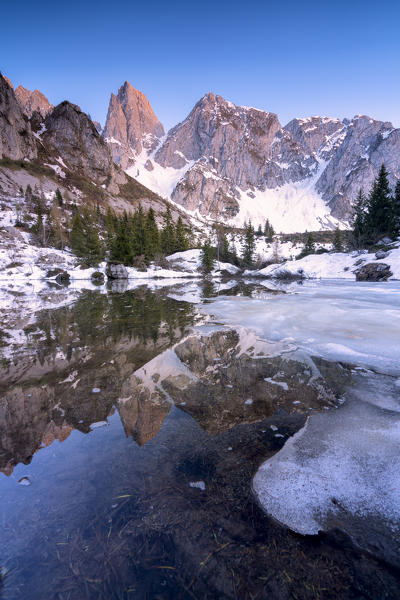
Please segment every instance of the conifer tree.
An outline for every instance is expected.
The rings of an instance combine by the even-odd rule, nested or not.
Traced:
[[[63,199],[60,191],[58,187],[56,190],[55,197],[55,199],[59,207],[62,207],[63,205]]]
[[[164,215],[164,224],[163,228],[161,232],[161,246],[162,252],[166,255],[173,254],[175,247],[175,231],[169,206],[167,206],[166,212]]]
[[[99,237],[98,230],[94,222],[93,217],[87,209],[83,214],[84,219],[83,221],[86,240],[86,253],[85,260],[89,266],[95,266],[104,259],[104,249]]]
[[[70,246],[73,253],[80,258],[84,258],[86,253],[86,245],[85,234],[83,225],[82,220],[78,211],[76,211],[73,216],[70,237]]]
[[[229,242],[227,237],[225,233],[224,234],[222,240],[222,251],[220,251],[220,260],[223,262],[231,262],[232,258],[231,253],[229,246]]]
[[[96,266],[104,257],[104,250],[100,241],[97,229],[93,222],[93,218],[89,211],[85,209],[82,218],[77,210],[73,217],[70,238],[70,245],[73,252],[84,262],[90,266]]]
[[[146,216],[145,227],[145,257],[147,261],[152,261],[160,251],[160,238],[158,228],[155,219],[155,215],[154,211],[151,206],[148,211]]]
[[[179,216],[176,224],[175,231],[175,252],[180,252],[184,251],[188,249],[188,241],[183,223],[181,216]]]
[[[390,190],[387,171],[384,164],[382,164],[378,176],[373,185],[368,202],[366,220],[366,231],[369,243],[375,243],[381,235],[388,234],[391,230],[393,225],[392,220],[393,216],[391,192]]]
[[[205,273],[209,273],[213,270],[214,266],[214,248],[212,248],[209,238],[207,238],[203,244],[200,257],[201,257],[201,262],[202,268]]]
[[[394,238],[400,235],[400,180],[398,180],[395,187],[393,200],[392,207],[392,222],[391,233]]]
[[[145,255],[146,246],[145,223],[145,217],[141,203],[131,219],[126,218],[128,231],[131,229],[132,240],[132,244],[133,256],[140,256]]]
[[[242,257],[241,255],[242,262],[245,266],[250,267],[254,264],[255,242],[255,234],[254,229],[250,221],[244,227],[245,229],[242,240]]]
[[[265,223],[264,230],[264,234],[265,238],[269,241],[271,241],[275,233],[273,228],[268,219],[267,218]]]
[[[304,257],[310,254],[314,254],[316,249],[315,246],[315,242],[311,232],[307,234],[307,236],[305,244],[303,249],[299,256]]]
[[[343,247],[342,236],[340,231],[338,227],[335,229],[335,233],[333,242],[333,246],[334,250],[338,253],[343,252]]]
[[[353,225],[353,236],[354,242],[357,248],[361,247],[365,241],[366,231],[366,221],[367,205],[367,201],[362,189],[360,189],[354,206]]]
[[[111,261],[120,262],[127,266],[132,265],[133,258],[132,239],[132,234],[131,229],[126,212],[121,218],[117,219],[114,229],[114,233],[111,240],[109,257]]]
[[[260,223],[257,230],[257,234],[255,234],[259,237],[263,235],[262,228],[261,229],[261,225]]]

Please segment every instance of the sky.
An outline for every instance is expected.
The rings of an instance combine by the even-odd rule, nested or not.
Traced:
[[[70,0],[66,2],[20,0],[16,2],[0,0],[1,29],[0,44],[0,69],[14,84],[42,91],[54,105],[67,98],[104,125],[111,91],[115,93],[125,80],[146,94],[156,114],[166,129],[183,120],[200,98],[210,90],[237,104],[250,106],[277,113],[283,125],[293,118],[322,115],[344,118],[364,114],[400,125],[400,1],[394,0],[280,1],[227,0],[177,1],[136,1]]]

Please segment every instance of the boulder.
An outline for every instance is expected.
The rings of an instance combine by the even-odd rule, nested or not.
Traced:
[[[390,253],[383,250],[380,250],[375,253],[376,260],[377,258],[378,260],[386,258],[388,255]]]
[[[68,285],[70,282],[70,275],[67,271],[63,270],[60,273],[59,272],[55,278],[55,281],[60,284],[64,285]]]
[[[386,281],[393,274],[390,270],[390,265],[383,263],[368,263],[355,271],[356,281]]]
[[[70,280],[70,275],[66,270],[59,268],[53,268],[55,269],[50,269],[46,274],[46,278],[54,278],[57,283],[65,285],[65,284],[69,284]]]
[[[125,266],[121,264],[115,263],[108,263],[106,267],[106,274],[109,279],[128,279],[128,272]]]
[[[104,283],[104,281],[105,277],[103,272],[99,271],[96,271],[92,273],[91,278],[92,282],[97,285],[100,285]]]

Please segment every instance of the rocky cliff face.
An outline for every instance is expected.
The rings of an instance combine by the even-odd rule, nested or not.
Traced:
[[[164,128],[157,118],[149,102],[143,93],[133,88],[127,80],[120,88],[117,95],[111,94],[110,102],[104,132],[104,136],[110,144],[114,160],[125,169],[132,164],[135,155],[140,154],[143,149],[150,151],[158,144],[159,138],[164,135]]]
[[[128,180],[123,173],[119,172],[113,162],[109,148],[102,138],[91,120],[77,105],[64,101],[48,114],[44,122],[45,130],[42,136],[43,142],[57,157],[57,153],[71,170],[77,171],[88,177],[97,184],[103,185],[107,188],[116,182],[124,183]]]
[[[121,103],[112,98],[109,112],[121,115],[113,129],[113,150],[126,158],[120,160],[121,164],[130,166],[129,173],[137,177],[141,182],[192,211],[199,211],[203,216],[222,220],[227,219],[234,224],[241,224],[245,218],[251,218],[254,224],[263,223],[268,217],[277,230],[290,231],[314,228],[333,228],[341,220],[348,220],[351,215],[352,205],[360,187],[368,191],[383,161],[391,173],[393,186],[400,173],[400,132],[389,123],[378,122],[368,117],[355,117],[352,121],[325,117],[312,117],[305,119],[294,119],[283,128],[275,114],[247,107],[237,106],[209,92],[199,101],[184,121],[171,129],[163,143],[154,150],[152,146],[137,145],[141,134],[134,135],[131,143],[127,135]],[[139,123],[141,118],[140,110],[131,116]],[[144,148],[146,152],[137,155]]]
[[[24,113],[30,118],[36,110],[43,118],[54,108],[50,103],[46,97],[38,90],[30,91],[22,86],[18,86],[15,91],[16,98],[21,106]]]
[[[0,73],[0,158],[7,157],[14,160],[32,159],[37,156],[37,150],[35,138],[32,133],[30,124],[28,118],[24,115],[20,106],[15,96],[13,89],[4,77]]]
[[[357,116],[350,122],[346,124],[344,137],[340,144],[336,147],[328,164],[317,183],[316,188],[329,205],[334,215],[348,215],[351,205],[361,187],[368,192],[383,162],[390,173],[390,182],[394,186],[396,181],[400,176],[400,129],[394,129],[391,123],[377,121],[365,116]]]

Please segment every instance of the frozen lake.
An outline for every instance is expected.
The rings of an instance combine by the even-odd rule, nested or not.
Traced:
[[[65,290],[51,290],[57,308],[40,310],[19,320],[13,313],[14,333],[11,346],[3,336],[0,384],[0,566],[5,574],[0,594],[3,599],[162,598],[272,598],[307,597],[309,588],[325,599],[327,589],[348,600],[361,596],[367,588],[371,598],[398,598],[400,577],[388,564],[398,564],[399,479],[398,474],[399,423],[399,341],[400,283],[371,284],[309,282],[282,287],[258,283],[201,284],[193,281],[167,284],[155,291],[142,284],[129,292],[84,291],[71,303]],[[337,531],[353,540],[344,543]]]

